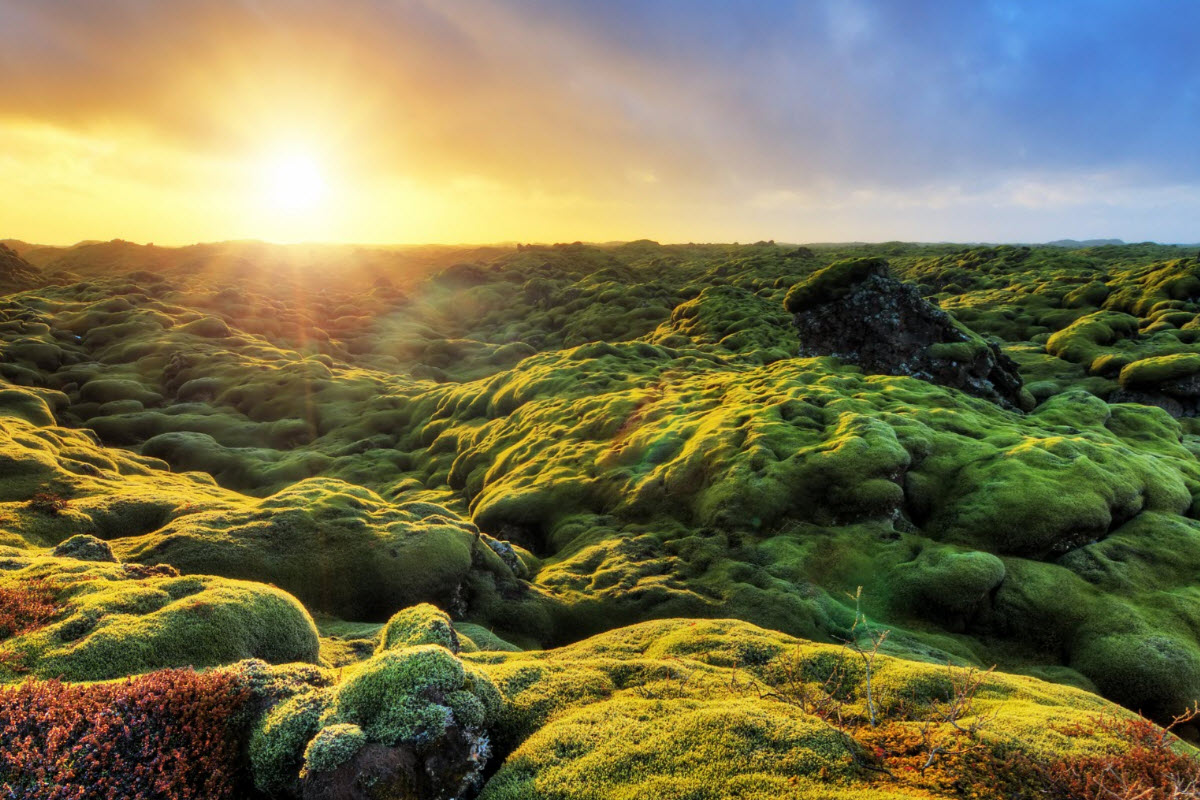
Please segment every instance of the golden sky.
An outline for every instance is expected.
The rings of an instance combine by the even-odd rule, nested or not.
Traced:
[[[1036,240],[1060,236],[1195,239],[1197,158],[1183,124],[1196,121],[1196,94],[1184,104],[1163,76],[1095,62],[1096,45],[1070,16],[1027,19],[1012,11],[1022,3],[979,4],[1000,11],[943,13],[937,3],[630,0],[444,0],[0,0],[0,236],[59,244],[115,237],[166,244],[245,238],[376,243],[613,240],[646,237],[666,241],[830,241],[854,239]],[[1148,65],[1194,48],[1162,42],[1159,27],[1139,50],[1137,20],[1116,16],[1105,23],[1135,41],[1111,49]],[[1195,82],[1195,57],[1161,65],[1162,73]],[[1170,90],[1174,98],[1168,118],[1152,104]],[[1103,117],[1088,110],[1108,99]]]

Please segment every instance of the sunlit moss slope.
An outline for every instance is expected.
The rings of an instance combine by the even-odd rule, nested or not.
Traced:
[[[1106,744],[1102,735],[1068,736],[1071,728],[1110,708],[1090,694],[1024,677],[987,675],[971,709],[971,719],[989,719],[980,734],[985,745],[966,759],[947,757],[929,775],[901,770],[898,778],[864,768],[871,756],[797,700],[804,689],[813,690],[839,665],[849,670],[838,691],[845,719],[866,714],[866,673],[858,662],[850,664],[836,647],[802,642],[740,622],[672,620],[639,624],[553,651],[515,654],[483,653],[463,658],[479,666],[503,693],[506,710],[496,733],[501,746],[518,745],[480,796],[484,798],[626,798],[643,797],[844,798],[1006,796],[1031,789],[1016,769],[989,773],[987,765],[1024,758],[1041,762],[1096,750]],[[872,698],[880,726],[864,736],[899,737],[917,732],[933,706],[950,698],[963,672],[884,657],[872,669]]]
[[[149,570],[69,558],[26,557],[7,550],[0,558],[0,589],[7,602],[36,587],[46,591],[55,609],[43,623],[29,630],[0,630],[0,681],[32,676],[77,681],[113,679],[171,667],[211,667],[251,657],[275,663],[318,660],[318,635],[310,616],[294,597],[266,585],[210,577],[182,576],[167,567]]]
[[[1084,691],[1026,677],[984,673],[880,656],[867,667],[853,650],[803,641],[735,620],[666,620],[637,624],[556,649],[525,653],[478,645],[451,630],[449,618],[429,605],[397,613],[381,634],[375,654],[335,676],[328,671],[275,671],[270,683],[277,701],[255,725],[249,748],[255,786],[278,796],[299,793],[302,780],[312,785],[380,745],[408,748],[419,758],[433,747],[450,747],[462,732],[475,737],[485,758],[493,759],[479,798],[632,798],[636,797],[745,798],[919,798],[1045,796],[1050,764],[1123,746],[1112,731],[1094,726],[1096,718],[1127,719],[1132,715]],[[970,686],[961,716],[937,717]],[[868,647],[873,630],[860,629],[860,642]],[[930,746],[943,748],[930,760]]]

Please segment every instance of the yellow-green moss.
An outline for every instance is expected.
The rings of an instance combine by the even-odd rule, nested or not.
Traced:
[[[837,261],[817,271],[803,281],[792,286],[785,297],[784,306],[790,313],[799,313],[811,307],[839,299],[852,291],[856,285],[870,276],[878,274],[886,274],[888,270],[888,261],[878,256]]]
[[[391,617],[381,631],[377,652],[401,649],[417,645],[431,644],[443,647],[454,653],[459,652],[459,640],[458,635],[448,615],[434,606],[427,604],[421,604],[400,611]]]
[[[310,616],[295,599],[279,590],[264,585],[207,576],[176,577],[164,576],[136,577],[120,565],[65,559],[35,557],[6,559],[4,571],[0,571],[0,586],[14,586],[29,579],[44,578],[55,587],[61,611],[50,624],[0,642],[4,657],[0,675],[12,680],[24,675],[80,681],[112,679],[168,667],[211,667],[254,657],[275,663],[318,660],[318,636]],[[15,674],[11,668],[15,663],[23,670]]]
[[[664,620],[617,630],[546,653],[467,655],[493,678],[504,694],[507,718],[497,733],[500,741],[520,743],[480,794],[488,800],[536,796],[550,798],[667,796],[772,798],[954,796],[951,792],[918,792],[861,767],[844,738],[832,726],[787,700],[790,675],[803,675],[813,691],[839,663],[844,671],[838,689],[847,716],[864,713],[865,674],[857,657],[847,659],[836,647],[805,642],[732,620]],[[1040,760],[1093,751],[1106,743],[1103,733],[1072,738],[1063,732],[1102,713],[1124,713],[1085,692],[1028,678],[993,673],[985,676],[972,713],[990,717],[981,734],[985,742]],[[949,697],[955,676],[946,666],[880,657],[872,675],[881,720],[915,714]]]

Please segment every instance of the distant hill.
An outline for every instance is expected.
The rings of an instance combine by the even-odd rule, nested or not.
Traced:
[[[20,256],[17,251],[4,244],[0,243],[0,290],[7,292],[17,291],[35,286],[40,283],[40,272]]]
[[[1120,239],[1093,239],[1085,240],[1061,239],[1053,241],[1046,242],[1044,246],[1057,247],[1061,247],[1071,249],[1078,249],[1111,245],[1120,246],[1126,243]]]
[[[420,278],[460,261],[492,258],[511,251],[513,247],[493,246],[470,247],[446,245],[404,246],[369,246],[330,244],[279,245],[255,241],[236,241],[196,244],[182,247],[163,247],[117,239],[105,242],[85,242],[65,247],[30,244],[19,240],[1,240],[26,261],[47,275],[62,274],[88,278],[119,273],[147,272],[164,276],[200,274],[227,283],[243,277],[267,285],[277,285],[302,273],[310,289],[351,284],[370,286],[376,279],[403,280]]]

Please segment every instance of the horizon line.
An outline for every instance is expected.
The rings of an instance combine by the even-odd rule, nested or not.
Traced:
[[[554,241],[505,240],[485,242],[442,242],[432,241],[410,242],[324,241],[276,241],[253,238],[205,240],[185,243],[159,244],[153,241],[141,242],[120,237],[108,239],[83,239],[68,243],[38,242],[7,236],[0,239],[0,243],[10,242],[32,248],[74,249],[87,246],[120,243],[146,248],[177,249],[210,245],[261,245],[285,248],[308,247],[339,248],[418,248],[422,247],[481,248],[551,247],[565,245],[616,246],[640,242],[652,243],[662,247],[695,246],[739,246],[773,245],[783,247],[877,246],[891,244],[922,246],[952,245],[961,246],[1051,246],[1061,242],[1072,242],[1084,245],[1090,242],[1111,244],[1115,246],[1154,245],[1168,247],[1187,247],[1200,246],[1200,241],[1191,242],[1127,241],[1118,237],[1062,237],[1042,241],[1020,240],[975,240],[971,241],[882,239],[878,240],[800,241],[795,242],[771,239],[761,239],[753,241],[677,241],[663,242],[645,237],[626,239]]]

